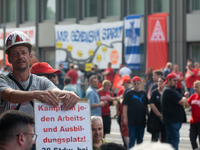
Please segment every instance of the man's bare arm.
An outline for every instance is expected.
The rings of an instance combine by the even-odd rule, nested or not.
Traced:
[[[103,75],[109,75],[110,72],[109,71],[105,71],[104,70]]]
[[[127,112],[128,110],[128,105],[123,105],[123,114],[124,120],[123,120],[125,125],[127,126],[128,124]]]
[[[27,91],[15,90],[11,88],[6,88],[2,93],[1,99],[14,103],[21,103],[33,100],[33,99],[37,99],[43,102],[53,106],[58,106],[61,99],[63,102],[64,109],[70,109],[74,107],[79,100],[79,97],[73,92],[71,92],[63,90],[61,92],[61,90],[57,88],[53,88],[52,90],[36,91]]]
[[[102,100],[100,103],[95,103],[90,107],[93,108],[97,107],[101,107],[105,106],[105,104]]]
[[[186,106],[187,102],[187,101],[186,97],[182,97],[182,99],[177,103],[183,106]]]
[[[14,103],[21,103],[33,100],[34,99],[38,99],[50,105],[57,106],[59,104],[59,100],[57,96],[51,91],[50,90],[40,91],[27,91],[15,90],[11,88],[6,88],[8,89],[5,89],[2,93],[1,99]]]

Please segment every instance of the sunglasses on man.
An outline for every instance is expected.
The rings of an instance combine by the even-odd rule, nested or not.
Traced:
[[[140,85],[140,82],[135,82],[132,84],[136,85]]]
[[[54,74],[38,74],[38,76],[44,76],[48,78],[48,79],[55,78],[57,76]]]

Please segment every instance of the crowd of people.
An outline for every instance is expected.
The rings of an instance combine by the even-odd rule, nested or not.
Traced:
[[[199,80],[199,63],[195,61],[194,68],[191,60],[188,60],[186,68],[185,79],[185,84],[183,74],[179,71],[179,67],[176,63],[174,66],[171,62],[168,62],[163,70],[152,70],[151,67],[145,79],[144,90],[142,90],[142,81],[139,76],[135,76],[131,79],[131,74],[121,74],[123,88],[119,89],[116,97],[113,97],[111,86],[110,80],[103,80],[102,88],[98,88],[98,76],[96,76],[94,71],[93,74],[89,79],[89,83],[90,85],[86,92],[86,98],[90,99],[91,103],[91,116],[101,116],[103,119],[104,138],[105,134],[109,134],[111,123],[109,106],[113,105],[114,101],[117,101],[116,106],[116,110],[121,133],[124,144],[124,147],[129,148],[134,147],[136,142],[140,145],[143,141],[143,138],[146,125],[147,123],[147,131],[152,134],[151,141],[155,142],[159,141],[163,143],[170,143],[174,149],[178,150],[180,136],[179,131],[183,122],[186,122],[186,116],[184,108],[191,107],[190,134],[190,139],[192,148],[195,149],[199,147],[196,141],[199,134],[199,123],[200,119],[199,102],[200,101],[199,96],[200,92],[198,90],[200,81]],[[98,92],[103,90],[104,94]],[[122,68],[117,72],[118,74]]]
[[[187,62],[185,77],[185,84],[183,75],[179,70],[179,65],[168,62],[163,70],[154,70],[150,68],[144,81],[138,76],[132,76],[132,71],[123,63],[117,71],[112,68],[112,64],[108,63],[107,68],[103,71],[99,70],[97,65],[91,66],[91,71],[84,75],[80,70],[78,65],[70,64],[67,72],[63,68],[63,64],[59,64],[59,69],[53,69],[47,62],[41,62],[35,63],[29,68],[32,56],[32,47],[29,37],[22,32],[17,31],[10,33],[6,40],[6,49],[5,51],[8,56],[8,61],[12,64],[12,68],[6,67],[0,70],[0,98],[0,149],[12,149],[13,146],[16,149],[34,149],[34,142],[37,136],[33,131],[32,126],[34,124],[33,113],[33,99],[38,99],[43,102],[53,106],[58,106],[60,101],[63,100],[63,105],[65,110],[72,109],[81,98],[90,99],[93,146],[94,150],[98,149],[102,150],[108,148],[115,147],[121,149],[133,149],[138,147],[134,144],[142,144],[146,125],[148,132],[152,133],[151,141],[171,144],[175,150],[178,150],[179,140],[180,136],[179,131],[183,122],[187,122],[184,107],[191,107],[190,134],[189,136],[193,150],[199,147],[196,140],[200,133],[200,113],[199,109],[200,99],[200,70],[198,61],[194,63],[195,69],[190,58]],[[110,106],[116,105],[116,114],[123,142],[123,146],[105,141],[106,134],[109,134],[111,130],[111,120]],[[121,78],[122,84],[115,95],[113,92],[113,83],[115,73]],[[33,139],[26,140],[28,135],[32,135]],[[88,87],[83,90],[83,85]],[[16,131],[14,131],[13,127],[16,127]],[[143,87],[142,82],[145,82]]]

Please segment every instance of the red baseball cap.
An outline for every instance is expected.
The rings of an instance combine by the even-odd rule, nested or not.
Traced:
[[[33,64],[30,70],[30,73],[33,74],[44,74],[42,73],[47,74],[60,74],[61,72],[61,70],[57,69],[53,69],[48,63],[44,62],[39,62],[34,64]]]
[[[128,84],[128,82],[131,83],[131,78],[127,75],[126,75],[122,77],[122,84],[123,84],[127,82]]]
[[[141,80],[139,76],[135,76],[132,78],[132,82],[141,82]]]
[[[173,74],[171,73],[167,75],[166,80],[164,83],[165,85],[167,82],[168,81],[171,79],[176,78],[177,77]]]

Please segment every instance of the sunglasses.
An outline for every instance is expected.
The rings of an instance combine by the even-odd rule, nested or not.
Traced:
[[[53,78],[51,77],[55,78],[57,76],[54,74],[38,74],[38,76],[44,76],[48,78],[49,79]]]
[[[135,82],[132,84],[136,85],[140,85],[140,82]]]

